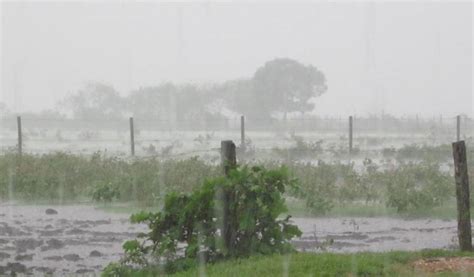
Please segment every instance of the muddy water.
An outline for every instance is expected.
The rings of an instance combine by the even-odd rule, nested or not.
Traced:
[[[121,246],[125,240],[135,238],[138,232],[146,231],[146,226],[130,224],[128,214],[107,213],[87,205],[61,206],[31,206],[0,203],[0,275],[9,274],[13,271],[38,275],[49,273],[63,275],[83,273],[90,274],[99,273],[109,262],[119,260],[122,252]],[[453,246],[456,233],[456,222],[436,220],[408,220],[385,218],[295,218],[294,221],[303,232],[303,236],[292,243],[301,251],[322,252],[320,251],[343,252],[404,250],[417,250],[427,248],[449,248]]]
[[[52,273],[59,275],[100,272],[109,262],[119,260],[122,252],[121,247],[124,241],[136,237],[138,232],[146,230],[146,226],[130,224],[126,214],[118,214],[106,213],[89,206],[24,206],[0,204],[0,275],[9,273],[10,270],[36,274]]]
[[[372,251],[377,252],[395,250],[405,250],[409,251],[427,249],[448,249],[456,247],[457,238],[456,233],[457,224],[455,220],[444,220],[424,219],[410,220],[391,218],[321,218],[317,219],[309,218],[294,218],[294,223],[298,225],[303,232],[302,237],[294,241],[294,245],[301,251],[320,252],[324,251],[346,253],[365,251]]]

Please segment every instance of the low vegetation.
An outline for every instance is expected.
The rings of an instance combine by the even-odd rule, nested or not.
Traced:
[[[368,253],[346,254],[325,253],[321,254],[306,253],[277,254],[265,256],[253,256],[249,258],[238,259],[211,264],[196,264],[187,270],[171,275],[181,277],[190,276],[231,276],[312,276],[434,276],[469,276],[473,274],[454,267],[449,271],[433,273],[425,272],[415,266],[415,262],[421,260],[433,261],[439,257],[474,257],[473,252],[460,252],[441,250],[426,250],[415,252],[408,252],[398,251],[383,253]],[[122,270],[122,276],[155,276],[160,273],[154,268],[133,269],[129,268]],[[105,271],[104,276],[113,276],[110,271]]]
[[[169,191],[191,192],[196,185],[203,182],[206,178],[217,176],[219,171],[216,166],[209,165],[196,158],[192,158],[184,160],[167,160],[163,161],[156,158],[127,160],[116,157],[108,157],[104,154],[97,153],[89,157],[73,155],[61,152],[44,155],[29,155],[25,154],[20,157],[14,154],[7,154],[0,156],[0,170],[6,174],[0,174],[0,198],[31,201],[46,201],[56,202],[71,201],[89,198],[101,202],[107,202],[116,199],[120,201],[135,201],[143,205],[153,205],[164,195]]]
[[[63,202],[90,199],[99,203],[108,203],[113,201],[132,202],[142,206],[152,206],[163,205],[165,195],[171,192],[190,193],[201,186],[204,181],[221,175],[220,167],[195,157],[186,159],[162,159],[155,157],[144,159],[127,159],[107,156],[103,153],[97,153],[89,157],[58,152],[49,154],[39,155],[24,154],[21,158],[13,153],[0,155],[0,170],[5,173],[0,176],[0,198],[30,201],[38,201]],[[416,214],[420,211],[430,211],[444,205],[454,194],[453,179],[450,172],[440,169],[440,163],[432,160],[408,161],[399,161],[387,160],[377,163],[370,159],[365,159],[362,164],[318,161],[316,163],[292,161],[276,162],[260,162],[250,161],[249,165],[261,164],[268,168],[278,168],[282,163],[287,165],[289,174],[300,181],[301,185],[298,189],[290,189],[284,194],[303,202],[305,211],[312,215],[328,215],[333,210],[351,206],[355,204],[393,209],[400,214]],[[473,172],[474,166],[469,169]]]
[[[274,253],[289,253],[293,251],[290,241],[293,237],[301,235],[301,231],[289,222],[290,215],[283,219],[278,216],[287,211],[283,195],[287,187],[297,187],[297,183],[290,178],[286,169],[270,170],[260,167],[243,167],[231,170],[228,177],[219,177],[207,181],[190,195],[182,193],[171,193],[166,196],[163,210],[157,213],[141,212],[130,216],[133,223],[145,223],[149,226],[150,232],[139,235],[145,239],[128,241],[124,244],[125,256],[119,264],[111,264],[105,269],[106,275],[121,276],[132,268],[143,267],[167,273],[183,270],[198,264],[245,257],[253,255],[266,255]]]

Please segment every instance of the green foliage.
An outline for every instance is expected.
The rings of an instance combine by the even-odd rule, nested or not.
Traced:
[[[429,209],[440,205],[445,201],[454,195],[454,188],[452,178],[446,174],[439,171],[439,166],[435,164],[425,163],[418,164],[412,163],[404,163],[394,170],[386,171],[385,176],[382,180],[387,190],[387,206],[396,208],[398,212],[404,212],[415,211],[421,209]]]
[[[382,155],[386,158],[396,158],[398,161],[411,160],[434,162],[444,162],[447,160],[452,158],[452,151],[451,146],[447,144],[443,144],[438,146],[432,146],[424,145],[420,146],[415,144],[406,145],[399,149],[391,148],[386,148],[382,149]]]
[[[380,253],[373,253],[367,252],[346,254],[332,253],[294,253],[287,255],[254,256],[247,258],[225,261],[209,265],[205,267],[193,266],[186,271],[178,272],[171,276],[182,277],[201,276],[204,270],[205,276],[256,276],[260,277],[287,276],[414,276],[433,276],[429,274],[423,275],[420,271],[413,267],[412,262],[421,259],[431,259],[441,257],[472,257],[474,253],[442,250],[424,250],[420,251],[396,251]],[[137,269],[125,268],[114,264],[114,266],[109,265],[103,273],[104,276],[157,276],[166,275],[158,268],[149,267]],[[439,272],[434,276],[465,276],[467,272]]]
[[[57,201],[76,200],[92,196],[95,201],[108,201],[115,198],[121,201],[137,201],[141,204],[146,205],[155,204],[159,197],[169,191],[179,191],[188,192],[207,178],[217,176],[219,170],[218,166],[210,165],[196,158],[192,158],[185,160],[171,160],[161,161],[155,158],[149,159],[136,159],[129,161],[114,157],[107,157],[97,152],[91,157],[79,156],[60,152],[41,155],[24,154],[20,157],[12,152],[0,156],[0,170],[5,173],[0,175],[0,199],[11,198],[21,200],[40,200]]]
[[[92,194],[92,198],[94,201],[108,203],[106,202],[110,202],[114,199],[119,199],[120,197],[120,193],[118,188],[111,185],[113,184],[109,183],[107,184],[99,184],[94,190]]]
[[[315,142],[309,142],[305,141],[303,137],[292,135],[291,138],[294,142],[295,145],[289,148],[284,149],[276,147],[272,150],[287,161],[293,161],[304,158],[313,158],[323,153],[322,145],[323,141],[319,140]]]
[[[336,194],[336,189],[335,185],[337,178],[337,174],[332,165],[319,161],[317,166],[314,166],[309,163],[305,164],[293,164],[290,168],[295,177],[301,182],[301,188],[292,194],[297,197],[305,200],[306,206],[312,214],[319,215],[327,213],[333,206],[334,199]]]
[[[382,171],[377,164],[369,159],[364,159],[362,169],[355,170],[354,163],[345,164],[339,163],[331,164],[319,161],[317,165],[297,163],[292,163],[289,167],[292,173],[302,183],[298,191],[289,191],[290,195],[305,201],[307,211],[314,215],[322,215],[330,212],[338,204],[345,206],[353,203],[382,204],[395,209],[400,213],[417,212],[421,209],[431,209],[442,205],[454,194],[453,178],[447,173],[441,171],[436,163],[403,163],[398,167],[391,167]]]
[[[166,196],[163,210],[157,213],[143,212],[131,216],[131,221],[137,223],[146,223],[150,228],[150,233],[140,235],[146,239],[141,244],[136,241],[130,241],[124,244],[125,257],[122,261],[123,266],[132,265],[149,266],[153,263],[152,257],[165,262],[164,271],[171,272],[185,268],[198,259],[208,262],[229,258],[244,257],[255,254],[286,253],[292,250],[289,239],[302,234],[297,227],[289,223],[289,216],[284,219],[277,218],[281,213],[286,212],[285,200],[282,195],[287,187],[297,187],[296,180],[290,178],[286,169],[268,170],[262,167],[248,167],[244,166],[230,170],[228,178],[220,177],[206,181],[200,189],[194,190],[192,194],[187,194],[174,192]],[[181,244],[185,244],[184,249],[179,248]]]

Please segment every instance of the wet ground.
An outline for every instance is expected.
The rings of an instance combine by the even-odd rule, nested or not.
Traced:
[[[457,222],[453,220],[419,219],[414,220],[374,217],[376,218],[295,218],[293,220],[303,232],[302,237],[292,243],[301,251],[316,252],[325,251],[343,253],[349,253],[365,251],[378,252],[396,250],[403,250],[410,251],[426,249],[450,249],[456,247],[457,239]]]
[[[0,204],[0,275],[13,271],[38,275],[46,273],[52,273],[59,275],[100,272],[109,262],[119,260],[122,252],[123,241],[136,237],[138,232],[146,230],[146,226],[130,224],[126,214],[106,213],[89,206],[17,206]]]
[[[146,230],[146,226],[129,223],[127,214],[107,213],[87,205],[55,206],[31,206],[0,203],[0,275],[16,272],[40,275],[51,272],[56,275],[81,274],[92,275],[99,272],[110,262],[120,260],[123,242],[136,237],[137,233]],[[408,220],[388,218],[297,218],[293,221],[303,230],[303,236],[292,243],[301,251],[322,252],[320,251],[342,252],[405,250],[418,250],[426,248],[450,248],[455,245],[456,231],[456,221],[452,220],[447,221],[426,219],[422,220]]]

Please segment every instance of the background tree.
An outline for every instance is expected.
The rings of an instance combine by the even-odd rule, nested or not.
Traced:
[[[113,87],[99,83],[90,83],[76,93],[65,100],[63,104],[72,111],[74,118],[90,120],[118,118],[122,118],[124,111],[123,107],[124,107],[122,99],[117,91]]]
[[[167,120],[170,115],[175,112],[173,107],[175,106],[173,96],[178,93],[178,89],[173,83],[167,83],[157,86],[140,88],[140,89],[133,91],[126,97],[125,101],[127,110],[136,118],[151,119]]]
[[[288,112],[306,112],[314,109],[314,105],[308,101],[312,98],[319,96],[327,90],[326,80],[324,74],[312,65],[306,66],[294,60],[286,58],[278,58],[268,62],[256,71],[252,79],[253,92],[258,108],[268,115],[274,112],[283,112],[285,119]]]

